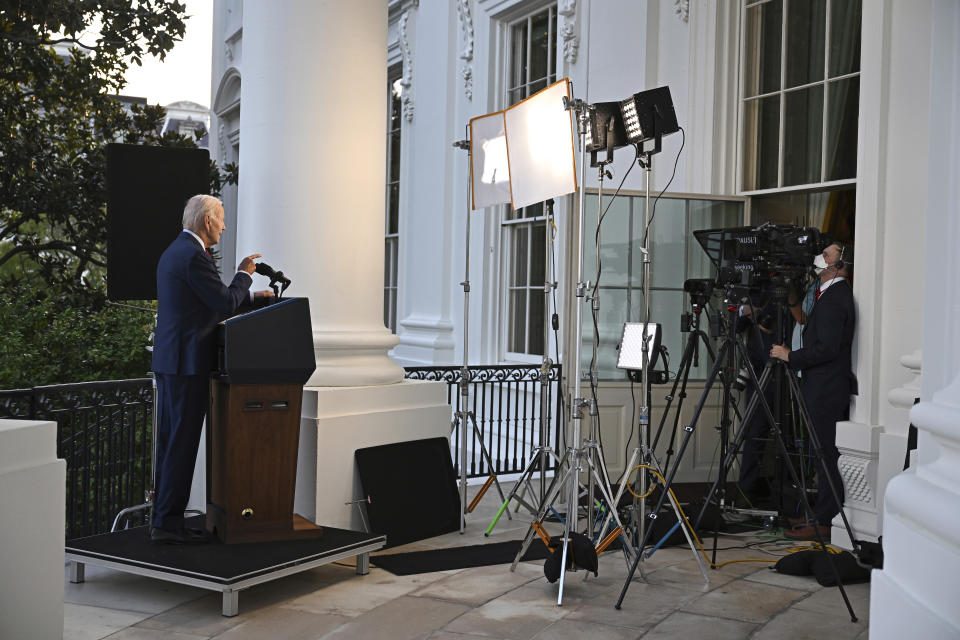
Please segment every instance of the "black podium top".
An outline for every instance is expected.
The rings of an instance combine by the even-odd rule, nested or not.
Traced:
[[[220,324],[218,328],[218,376],[221,381],[236,384],[305,384],[316,368],[308,298],[289,298],[260,309],[230,318]]]

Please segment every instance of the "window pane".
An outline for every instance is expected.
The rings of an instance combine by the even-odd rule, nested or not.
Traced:
[[[784,161],[784,186],[821,182],[821,165],[823,114],[823,85],[816,85],[809,88],[785,93]]]
[[[388,226],[388,234],[398,234],[398,212],[399,190],[399,184],[391,184],[388,188],[389,209]]]
[[[599,316],[598,376],[602,379],[622,380],[626,373],[616,368],[618,353],[616,349],[622,335],[623,323],[627,321],[627,289],[613,289],[603,288],[600,295],[601,301]],[[585,372],[589,370],[592,354],[594,335],[594,324],[589,304],[584,305],[585,314],[583,327],[582,354],[582,365]],[[589,393],[588,387],[584,393]]]
[[[780,89],[781,67],[782,20],[782,0],[773,1],[746,9],[746,45],[745,49],[746,57],[744,85],[746,97],[763,94]]]
[[[529,338],[528,354],[539,355],[543,355],[544,305],[544,299],[542,291],[531,290],[529,295],[530,309],[528,330]]]
[[[831,0],[829,62],[829,76],[834,77],[854,72],[860,70],[861,27],[862,9],[860,0]]]
[[[823,80],[824,66],[826,20],[826,0],[802,0],[789,2],[787,18],[786,75],[786,88]]]
[[[522,208],[522,217],[527,218],[536,218],[540,217],[544,215],[543,210],[544,206],[542,202]]]
[[[620,196],[611,203],[610,196],[605,196],[603,206],[608,208],[601,228],[602,260],[601,286],[627,286],[629,282],[630,227],[631,223],[630,206],[637,199]],[[596,272],[595,245],[598,201],[596,194],[586,194],[585,207],[586,223],[584,233],[584,279],[594,281]],[[642,219],[632,223],[636,226],[642,226]]]
[[[651,287],[681,287],[685,276],[685,249],[688,238],[686,231],[686,199],[661,198],[657,204],[655,216],[651,225],[650,249],[651,253]],[[636,262],[633,267],[637,276],[636,284],[641,283],[642,255],[636,250]],[[642,246],[643,239],[642,216],[638,216],[637,232],[638,248]],[[637,203],[642,212],[644,204],[642,199]]]
[[[857,151],[857,135],[859,96],[859,76],[828,83],[828,125],[826,146],[827,180],[855,178],[857,171],[856,157]]]
[[[531,273],[530,286],[535,287],[542,287],[544,280],[545,259],[547,254],[545,253],[544,236],[545,224],[542,222],[534,223],[531,234],[530,269]]]
[[[527,225],[518,225],[513,228],[514,247],[511,255],[512,269],[513,272],[510,281],[512,286],[525,286],[528,284],[527,277],[527,262],[529,258],[528,251],[528,229]]]
[[[772,97],[749,101],[744,104],[744,190],[750,190],[778,187],[779,106],[780,96],[770,96]]]
[[[401,103],[402,87],[400,78],[399,77],[391,83],[391,101],[390,124],[391,130],[400,128]]]
[[[651,322],[662,324],[662,333],[661,344],[667,347],[671,360],[671,366],[675,371],[681,359],[687,335],[680,332],[680,315],[685,311],[684,306],[690,298],[683,291],[661,290],[652,290],[651,295]],[[691,366],[690,379],[704,378],[709,368],[704,366],[708,358],[702,349],[699,369]],[[656,369],[663,369],[663,362],[657,362]],[[706,325],[706,319],[702,318],[701,324]],[[702,326],[705,331],[708,327]]]
[[[400,130],[391,132],[389,141],[390,149],[390,165],[389,180],[393,182],[399,181],[400,177],[400,159],[401,143]]]
[[[510,291],[509,310],[508,312],[510,320],[508,331],[508,350],[513,352],[524,353],[526,346],[526,307],[527,291],[524,289]]]
[[[549,22],[550,10],[539,13],[531,19],[530,68],[530,80],[548,78],[549,72],[548,66],[549,56],[548,48],[549,38]]]
[[[509,86],[514,89],[523,87],[526,83],[528,79],[527,68],[527,39],[528,34],[527,21],[524,20],[513,27],[512,32],[511,59],[511,73]],[[511,104],[515,101],[511,100]]]

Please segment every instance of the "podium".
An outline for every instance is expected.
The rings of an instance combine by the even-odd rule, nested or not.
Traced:
[[[211,381],[207,436],[207,529],[226,544],[297,539],[322,535],[322,528],[293,513],[303,385],[316,368],[308,299],[292,298],[223,321],[218,328],[218,368]]]

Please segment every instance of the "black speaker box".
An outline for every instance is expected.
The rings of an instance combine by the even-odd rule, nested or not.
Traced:
[[[182,214],[186,202],[192,195],[208,193],[210,186],[209,178],[210,160],[208,150],[119,144],[108,144],[107,149],[107,260],[108,298],[112,300],[156,300],[156,269],[161,254],[182,229]]]
[[[459,530],[460,504],[457,482],[452,463],[449,439],[441,437],[357,449],[354,453],[365,497],[369,498],[367,509],[370,520],[371,532],[387,535],[387,548]]]

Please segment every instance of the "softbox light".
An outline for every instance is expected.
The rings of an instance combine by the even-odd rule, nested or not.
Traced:
[[[472,206],[474,210],[494,205],[511,202],[510,185],[510,177],[505,130],[504,115],[502,111],[470,119]]]
[[[576,191],[577,187],[573,136],[570,113],[564,109],[563,98],[570,98],[569,80],[565,78],[507,109],[504,113],[511,188],[511,200],[513,208],[517,209]]]
[[[617,364],[617,368],[633,371],[642,371],[644,367],[644,343],[645,324],[628,322],[624,324]],[[649,370],[653,371],[660,351],[661,337],[661,325],[649,322],[646,326],[646,354]]]

